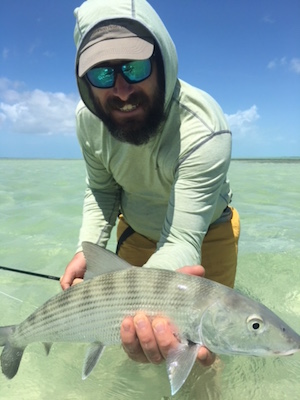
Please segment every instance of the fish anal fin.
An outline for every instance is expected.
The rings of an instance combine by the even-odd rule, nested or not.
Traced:
[[[170,383],[172,395],[176,394],[182,386],[186,380],[195,362],[200,345],[195,344],[190,342],[185,344],[181,343],[178,345],[176,349],[170,351],[166,360],[167,372]]]
[[[88,347],[85,358],[83,368],[82,374],[82,378],[83,380],[87,378],[94,368],[98,362],[105,348],[106,347],[99,342],[94,342]]]
[[[47,357],[49,355],[52,344],[53,343],[44,343],[46,342],[43,343],[46,353]]]

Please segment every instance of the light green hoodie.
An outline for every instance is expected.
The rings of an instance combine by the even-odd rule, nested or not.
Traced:
[[[106,246],[112,228],[115,223],[119,210],[123,213],[126,221],[137,232],[153,240],[158,241],[157,251],[144,266],[171,269],[176,269],[185,265],[193,265],[201,263],[201,244],[210,224],[218,220],[231,200],[231,191],[226,176],[230,161],[231,147],[231,133],[221,109],[209,95],[177,78],[177,56],[174,44],[161,20],[151,6],[145,0],[88,0],[75,10],[76,23],[74,36],[78,51],[86,34],[96,24],[109,19],[126,18],[143,24],[152,34],[159,46],[163,57],[165,73],[165,109],[168,113],[160,132],[145,145],[136,146],[120,142],[114,139],[100,119],[96,116],[83,79],[78,78],[78,85],[82,100],[77,107],[77,132],[87,170],[87,189],[84,204],[83,219],[79,242],[88,241]],[[76,67],[78,62],[77,52]]]

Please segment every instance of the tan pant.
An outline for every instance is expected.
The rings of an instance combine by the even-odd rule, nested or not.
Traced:
[[[238,246],[238,241],[240,233],[240,222],[238,212],[232,207],[232,217],[230,221],[214,225],[210,227],[204,239],[202,246],[202,264],[206,272],[205,277],[233,288],[236,274]],[[118,252],[119,256],[131,264],[137,266],[143,266],[156,250],[156,242],[145,237],[133,231],[122,244]],[[117,229],[117,237],[118,241],[128,226],[121,214]]]

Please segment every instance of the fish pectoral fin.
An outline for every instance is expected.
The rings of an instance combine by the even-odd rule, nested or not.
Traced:
[[[87,266],[87,270],[84,276],[84,279],[90,279],[99,275],[110,272],[114,272],[127,269],[132,268],[132,266],[112,252],[95,244],[88,242],[83,241],[82,244],[83,251],[86,261]]]
[[[185,344],[180,343],[176,349],[170,351],[166,360],[167,370],[171,388],[171,394],[174,395],[179,390],[186,380],[195,362],[200,345],[199,345],[190,342]]]
[[[98,362],[105,348],[106,347],[99,342],[94,342],[88,347],[85,358],[83,368],[82,374],[82,378],[83,380],[87,378],[94,368]]]

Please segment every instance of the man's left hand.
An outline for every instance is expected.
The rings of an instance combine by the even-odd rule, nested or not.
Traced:
[[[121,327],[121,338],[124,349],[128,356],[135,361],[142,363],[151,362],[149,363],[160,364],[167,356],[169,351],[178,346],[178,341],[174,332],[174,328],[167,319],[160,317],[155,318],[151,321],[144,313],[138,313],[133,318],[128,317],[123,320]],[[215,360],[215,355],[206,348],[202,346],[199,350],[197,358],[204,366],[210,366]],[[178,272],[199,276],[204,276],[205,272],[204,268],[201,266],[193,266],[191,267],[184,267],[179,269]]]

